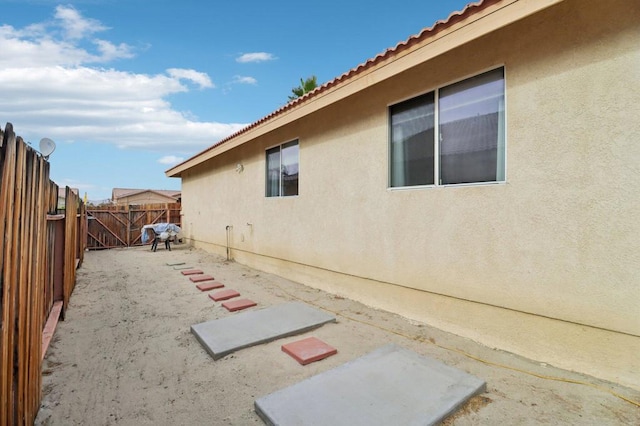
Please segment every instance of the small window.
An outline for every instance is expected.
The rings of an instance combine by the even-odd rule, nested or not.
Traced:
[[[270,197],[291,196],[298,195],[299,151],[299,145],[297,140],[270,149],[266,151],[266,196]]]
[[[403,187],[423,185],[442,185],[489,182],[503,182],[505,178],[505,150],[504,69],[500,68],[442,88],[390,107],[390,187]]]
[[[434,92],[432,92],[391,107],[391,130],[392,134],[391,141],[391,187],[398,187],[434,184],[434,114],[435,110],[434,97]]]

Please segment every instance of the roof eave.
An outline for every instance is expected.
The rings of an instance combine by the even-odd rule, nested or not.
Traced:
[[[286,105],[278,110],[166,171],[167,177],[181,177],[183,172],[219,155],[256,138],[392,77],[398,73],[435,58],[501,28],[565,0],[485,0],[467,5],[463,11],[452,13],[447,20],[437,22],[431,27],[412,37],[337,78],[327,83],[308,94]]]

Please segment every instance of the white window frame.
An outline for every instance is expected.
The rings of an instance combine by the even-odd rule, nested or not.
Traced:
[[[298,148],[298,171],[300,166],[300,142],[299,138],[295,138],[283,143],[271,146],[265,149],[265,194],[265,198],[282,198],[297,197],[299,194],[299,186],[296,194],[287,195],[283,195],[282,173],[279,174],[278,191],[278,195],[269,195],[268,189],[269,183],[269,167],[268,152],[274,149],[274,148],[278,148],[280,163],[279,167],[281,172],[283,164],[282,161],[282,149],[287,145],[289,145],[295,142],[295,144]],[[299,184],[299,176],[298,178],[298,186]]]
[[[506,184],[508,171],[507,162],[508,135],[507,134],[507,113],[508,109],[507,104],[507,72],[505,64],[499,65],[487,68],[479,72],[467,75],[461,78],[457,79],[397,101],[387,105],[388,117],[387,123],[388,127],[388,141],[387,145],[388,151],[388,173],[387,190],[392,191],[401,191],[430,188],[458,187],[471,186],[500,185]],[[502,130],[504,136],[503,151],[503,173],[504,177],[502,180],[479,182],[456,183],[442,184],[440,174],[440,110],[439,106],[440,94],[440,90],[447,87],[474,77],[496,70],[503,69],[504,93],[504,117],[501,124],[504,128]],[[393,134],[391,123],[391,115],[390,111],[392,106],[401,104],[431,92],[434,92],[434,184],[399,186],[392,186],[392,150],[391,143]]]

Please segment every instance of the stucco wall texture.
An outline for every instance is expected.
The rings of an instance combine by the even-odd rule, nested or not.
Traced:
[[[194,245],[226,254],[228,225],[232,257],[237,261],[410,317],[518,354],[640,388],[640,219],[640,118],[640,2],[633,0],[568,0],[418,66],[184,172],[182,180],[184,234]],[[392,190],[388,188],[388,105],[503,65],[506,77],[507,183]],[[299,197],[265,198],[265,149],[299,138],[300,156]]]

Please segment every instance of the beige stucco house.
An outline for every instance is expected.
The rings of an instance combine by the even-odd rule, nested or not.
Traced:
[[[167,203],[175,203],[180,201],[182,192],[173,190],[132,189],[130,188],[113,188],[112,193],[112,200],[115,205],[137,205],[144,204]]]
[[[168,176],[182,178],[184,236],[197,247],[232,257],[238,262],[420,321],[507,351],[640,389],[640,38],[640,1],[634,0],[484,0],[456,13],[167,171]]]

